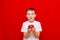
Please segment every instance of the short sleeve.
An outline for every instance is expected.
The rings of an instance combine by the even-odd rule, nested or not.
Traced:
[[[42,30],[42,28],[40,22],[39,22],[35,25],[37,25],[36,30],[37,32],[41,32]]]
[[[27,32],[26,25],[23,23],[22,25],[21,32]]]

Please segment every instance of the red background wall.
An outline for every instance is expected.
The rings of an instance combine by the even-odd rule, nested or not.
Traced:
[[[37,16],[36,20],[40,21],[42,26],[43,31],[41,32],[40,39],[43,40],[60,40],[60,1],[58,0],[1,0],[0,3],[1,7],[0,5],[1,12],[0,10],[1,14],[0,12],[0,40],[22,40],[23,35],[22,34],[20,31],[21,29],[22,22],[24,22],[26,20],[25,15],[25,10],[28,8],[32,7],[36,9]]]

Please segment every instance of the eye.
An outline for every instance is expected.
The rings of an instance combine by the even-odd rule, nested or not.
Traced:
[[[31,15],[29,13],[26,15]]]

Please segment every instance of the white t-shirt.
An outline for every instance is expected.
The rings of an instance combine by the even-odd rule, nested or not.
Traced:
[[[35,21],[31,23],[29,21],[25,21],[22,26],[21,32],[27,32],[29,30],[27,30],[29,25],[34,25],[34,27],[36,31],[37,32],[41,32],[42,30],[40,22],[36,21]],[[39,38],[35,38],[32,32],[31,31],[29,38],[27,39],[23,38],[23,40],[39,40]]]

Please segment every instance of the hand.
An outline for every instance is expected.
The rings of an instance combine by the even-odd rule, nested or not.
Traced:
[[[35,32],[35,28],[30,29],[33,31],[31,32]]]
[[[30,29],[29,27],[28,32],[31,32],[31,28]]]

